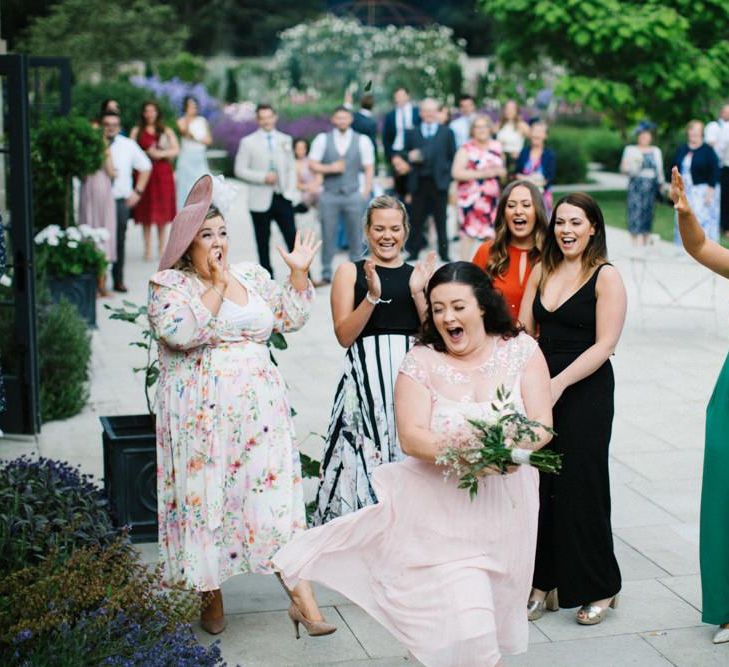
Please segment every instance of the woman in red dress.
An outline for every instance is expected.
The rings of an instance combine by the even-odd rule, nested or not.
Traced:
[[[163,123],[159,107],[155,102],[148,101],[143,103],[138,125],[131,130],[130,138],[136,140],[152,161],[153,166],[149,181],[139,202],[133,210],[134,220],[143,226],[144,240],[144,256],[146,261],[152,261],[151,232],[153,224],[158,229],[158,252],[161,257],[167,240],[168,225],[176,215],[176,201],[174,175],[171,161],[179,154],[179,144],[175,133]]]
[[[493,281],[494,288],[501,292],[506,301],[513,320],[517,321],[521,302],[532,268],[540,259],[541,250],[548,227],[548,220],[540,191],[533,183],[526,181],[513,181],[503,191],[496,211],[495,224],[495,239],[484,242],[479,248],[472,261],[486,271]]]

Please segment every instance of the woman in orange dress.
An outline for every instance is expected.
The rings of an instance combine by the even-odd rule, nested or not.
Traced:
[[[541,192],[535,185],[527,181],[514,181],[504,189],[497,208],[495,222],[495,238],[481,244],[472,261],[491,277],[494,288],[500,291],[506,301],[513,320],[517,320],[524,291],[533,266],[539,261],[542,246],[548,226],[548,221]]]

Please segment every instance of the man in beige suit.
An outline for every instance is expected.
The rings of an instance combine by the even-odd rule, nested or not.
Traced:
[[[241,139],[235,161],[234,174],[248,185],[248,205],[253,222],[260,264],[273,275],[269,250],[271,221],[275,220],[281,231],[289,251],[293,249],[296,232],[293,205],[298,197],[294,157],[291,137],[276,130],[277,115],[271,105],[259,104],[256,110],[256,117],[259,127],[257,131]]]

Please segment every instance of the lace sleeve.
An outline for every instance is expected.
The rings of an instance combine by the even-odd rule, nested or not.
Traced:
[[[430,388],[429,376],[426,366],[422,357],[423,355],[422,351],[418,346],[409,352],[404,359],[398,372],[405,375],[420,384]]]

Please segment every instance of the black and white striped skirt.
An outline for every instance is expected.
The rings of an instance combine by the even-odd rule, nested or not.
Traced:
[[[400,365],[412,345],[412,336],[401,334],[380,334],[359,339],[347,350],[344,371],[337,387],[321,463],[320,482],[316,499],[316,508],[312,518],[313,525],[321,525],[340,516],[378,502],[370,481],[371,472],[381,464],[403,459],[397,436],[394,409],[394,387]]]

